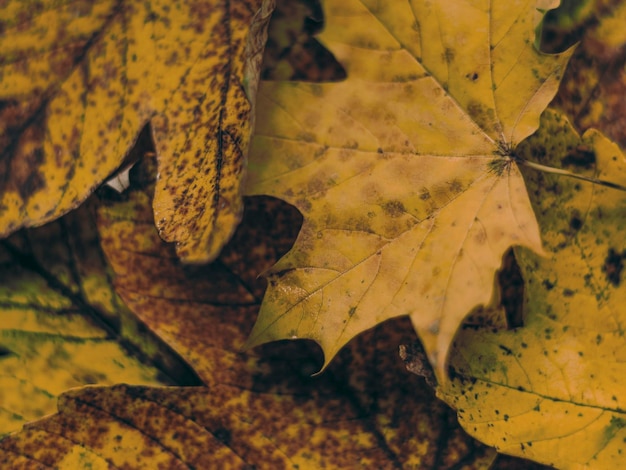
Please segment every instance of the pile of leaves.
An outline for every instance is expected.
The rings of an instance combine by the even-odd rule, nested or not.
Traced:
[[[626,85],[626,3],[615,0],[508,2],[332,0],[278,4],[271,0],[161,2],[79,1],[9,2],[0,5],[0,236],[0,460],[8,468],[479,468],[529,468],[529,462],[497,457],[498,452],[561,468],[620,468],[626,461],[626,295],[622,286],[626,232],[626,127],[622,98]]]

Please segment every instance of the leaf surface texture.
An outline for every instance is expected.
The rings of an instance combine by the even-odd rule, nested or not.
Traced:
[[[541,225],[544,242],[551,255],[542,259],[524,248],[517,251],[522,274],[526,280],[523,327],[508,332],[478,326],[466,327],[460,333],[451,356],[452,382],[438,389],[438,395],[457,409],[460,422],[469,433],[500,451],[565,469],[592,468],[618,468],[624,465],[623,447],[626,436],[626,419],[624,399],[626,395],[624,329],[625,322],[623,278],[625,201],[623,192],[558,176],[529,172],[528,181]],[[597,166],[597,177],[623,184],[626,160],[618,147],[593,129],[579,137],[565,118],[554,112],[546,112],[541,129],[522,151],[530,153],[534,147],[547,150],[542,163],[554,166],[567,162],[576,151],[581,148],[593,153]]]
[[[81,1],[4,2],[0,10],[0,232],[3,236],[23,226],[41,225],[80,205],[88,195],[119,167],[145,124],[151,122],[161,172],[154,204],[154,217],[164,239],[177,242],[178,255],[189,262],[213,260],[236,226],[242,211],[240,182],[248,145],[251,107],[245,91],[253,95],[264,29],[253,23],[256,36],[247,41],[251,21],[262,2],[255,0],[236,1],[195,1],[172,4],[168,2]],[[273,3],[267,1],[261,19],[266,19]]]
[[[541,16],[535,8],[549,8],[551,3],[456,2],[374,2],[350,0],[324,2],[327,26],[319,37],[346,69],[347,79],[338,83],[262,82],[258,99],[257,125],[251,151],[248,194],[272,194],[298,207],[305,219],[295,247],[268,272],[269,288],[248,346],[283,338],[311,338],[323,347],[326,363],[355,335],[387,319],[409,314],[440,377],[445,377],[444,365],[449,345],[464,316],[477,305],[490,303],[495,275],[505,251],[513,244],[541,251],[538,228],[521,175],[508,153],[537,128],[540,113],[555,93],[569,53],[543,56],[533,47],[534,29]]]
[[[143,466],[171,468],[294,468],[351,468],[358,466],[381,468],[488,466],[496,453],[477,444],[455,426],[453,414],[420,379],[404,371],[396,353],[397,344],[416,339],[407,319],[385,325],[362,336],[341,354],[323,376],[310,377],[320,363],[319,351],[309,342],[288,342],[245,354],[240,350],[258,307],[264,286],[257,273],[271,265],[292,243],[301,219],[296,210],[272,198],[255,198],[247,203],[243,223],[216,262],[208,266],[181,265],[173,246],[163,243],[150,221],[151,185],[141,187],[140,178],[134,180],[127,200],[105,202],[98,212],[103,247],[115,273],[120,295],[146,324],[194,366],[205,387],[131,387],[126,385],[70,391],[59,400],[59,413],[26,426],[23,431],[0,441],[0,462],[13,469],[20,462],[66,468]],[[132,172],[130,177],[141,175],[145,161]]]

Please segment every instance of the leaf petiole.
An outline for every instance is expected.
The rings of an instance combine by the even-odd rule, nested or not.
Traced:
[[[528,161],[518,157],[514,157],[515,162],[521,165],[548,173],[566,176],[589,182],[611,188],[623,191],[626,191],[626,186],[612,182],[578,174],[570,172],[566,170],[551,167]]]

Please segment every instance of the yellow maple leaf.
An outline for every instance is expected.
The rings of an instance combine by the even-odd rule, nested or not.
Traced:
[[[348,468],[486,468],[496,456],[493,450],[479,445],[454,425],[452,412],[420,379],[405,372],[395,350],[396,343],[416,340],[407,318],[381,325],[353,342],[322,376],[310,377],[320,360],[319,349],[306,342],[288,342],[245,354],[239,351],[259,306],[265,282],[256,275],[277,259],[293,243],[301,217],[294,209],[273,198],[256,198],[247,202],[243,223],[213,265],[184,267],[176,258],[173,247],[160,240],[151,220],[150,202],[153,185],[139,188],[136,180],[123,201],[104,201],[98,209],[102,245],[116,275],[116,287],[128,306],[153,330],[192,364],[206,387],[91,387],[67,392],[59,400],[59,413],[24,426],[24,430],[0,440],[0,467],[13,468],[41,463],[54,468],[181,468]],[[136,169],[137,177],[156,165],[146,159]]]
[[[242,211],[240,185],[249,138],[250,105],[244,88],[253,96],[266,22],[274,2],[267,0],[251,27],[251,22],[261,0],[233,2],[212,1],[170,2],[66,1],[26,2],[14,0],[1,3],[0,17],[0,235],[6,235],[19,227],[37,225],[51,220],[76,207],[119,166],[145,124],[150,121],[160,164],[160,174],[154,206],[155,220],[164,239],[177,242],[178,255],[189,262],[212,260],[235,229]]]
[[[304,216],[304,224],[293,249],[268,272],[269,288],[248,346],[283,338],[312,338],[323,347],[326,363],[355,335],[391,317],[409,314],[441,379],[449,345],[463,317],[477,305],[490,303],[495,273],[508,246],[520,244],[541,252],[538,228],[520,172],[510,156],[518,143],[537,129],[539,115],[554,95],[571,51],[558,55],[542,55],[532,45],[541,10],[555,6],[555,2],[388,2],[324,1],[327,25],[319,38],[346,69],[348,79],[339,83],[263,82],[259,90],[257,124],[251,150],[247,193],[272,195],[294,204]]]
[[[624,338],[626,320],[623,261],[626,256],[624,218],[626,199],[622,191],[534,171],[528,174],[528,182],[541,226],[544,242],[551,252],[551,257],[542,258],[522,248],[516,251],[526,284],[524,304],[524,327],[508,331],[497,331],[491,328],[475,327],[460,330],[450,357],[453,380],[437,389],[438,396],[457,409],[460,423],[472,435],[502,452],[530,459],[563,469],[602,468],[623,468],[626,464],[624,445],[626,438],[626,350]],[[599,176],[624,184],[626,172],[626,159],[618,147],[595,130],[588,130],[581,139],[562,115],[547,111],[539,132],[524,145],[523,154],[531,154],[533,146],[547,148],[544,163],[555,166],[567,162],[577,149],[583,148],[595,156]]]

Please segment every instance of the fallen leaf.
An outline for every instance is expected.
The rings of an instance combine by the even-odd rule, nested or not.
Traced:
[[[278,257],[289,249],[302,220],[295,210],[286,211],[271,200],[258,204],[252,216],[257,226],[236,233],[232,245],[248,247],[246,256],[235,248],[228,248],[214,263],[204,266],[183,266],[175,253],[172,245],[164,244],[153,225],[149,209],[153,190],[154,160],[147,158],[137,167],[136,181],[129,191],[127,201],[105,201],[98,210],[98,221],[102,247],[115,274],[115,289],[135,314],[188,360],[204,380],[218,373],[216,362],[207,360],[207,351],[199,351],[195,341],[189,342],[190,335],[197,327],[199,333],[222,323],[225,307],[235,308],[241,324],[231,324],[229,334],[225,329],[217,339],[239,335],[239,327],[253,324],[264,288],[256,279],[259,273],[268,268]],[[198,320],[199,311],[203,317]]]
[[[254,384],[261,390],[242,388],[236,383],[216,383],[204,388],[151,388],[120,385],[109,388],[85,388],[65,393],[59,401],[59,414],[27,425],[23,431],[0,441],[0,462],[13,468],[21,459],[31,465],[36,462],[57,468],[85,468],[89,465],[137,468],[239,468],[299,468],[303,469],[368,467],[375,468],[486,468],[493,460],[495,453],[471,440],[453,425],[453,418],[446,406],[434,399],[416,377],[405,377],[397,367],[385,368],[395,362],[395,353],[378,357],[378,364],[367,364],[360,360],[348,361],[338,371],[348,375],[329,374],[324,381],[301,377],[279,391],[268,387],[269,383],[294,372],[285,359],[274,357],[272,366],[283,367],[282,374],[258,374]],[[290,348],[291,358],[310,360],[299,348]],[[408,402],[406,407],[393,401],[404,393]],[[392,385],[396,391],[388,395],[386,385]],[[374,402],[365,391],[378,394]],[[366,367],[356,373],[352,367]],[[408,325],[400,323],[405,332]],[[369,390],[355,388],[368,386]]]
[[[0,6],[0,123],[0,235],[4,236],[19,228],[46,223],[76,207],[120,165],[146,123],[151,122],[161,171],[154,203],[154,217],[164,239],[178,242],[178,255],[189,262],[212,260],[235,229],[242,211],[240,184],[248,145],[251,109],[246,93],[253,94],[264,38],[264,27],[274,2],[266,1],[251,27],[251,22],[261,0],[225,1],[193,1],[172,5],[168,2],[70,1],[26,2],[11,0]],[[257,37],[246,38],[252,27]]]
[[[571,51],[558,55],[542,55],[533,46],[534,30],[542,16],[537,9],[553,8],[554,2],[476,5],[442,2],[387,3],[350,1],[324,1],[326,26],[319,38],[346,69],[348,79],[339,83],[263,82],[259,90],[257,125],[250,154],[248,193],[274,195],[298,207],[305,219],[295,247],[268,272],[269,288],[248,346],[278,339],[312,338],[323,347],[326,366],[339,349],[359,333],[387,319],[409,314],[440,380],[445,378],[445,361],[450,342],[465,315],[477,305],[488,304],[493,294],[494,275],[510,245],[523,245],[541,252],[538,229],[520,172],[510,156],[516,145],[536,129],[540,114],[554,94]]]
[[[89,384],[112,384],[120,382],[149,385],[181,383],[197,383],[192,372],[140,325],[115,293],[99,243],[94,221],[89,209],[84,207],[64,218],[40,228],[19,232],[0,243],[0,434],[19,429],[25,423],[55,411],[57,397],[68,389]],[[146,359],[150,359],[152,365],[147,365]]]
[[[626,199],[623,192],[565,177],[529,171],[526,176],[549,256],[544,259],[522,248],[516,251],[526,286],[523,327],[509,331],[501,331],[475,326],[461,329],[450,357],[451,383],[437,390],[438,395],[457,409],[460,423],[471,435],[501,451],[565,469],[596,468],[622,468],[626,463],[623,444],[626,437],[626,349],[623,338],[626,321],[623,260],[626,256],[625,231]],[[541,163],[554,166],[575,147],[584,146],[594,153],[597,161],[597,177],[625,183],[626,160],[618,147],[596,131],[591,129],[580,138],[565,118],[554,112],[546,112],[540,131],[519,150],[527,156],[537,148],[546,149]]]
[[[259,468],[351,468],[362,465],[377,468],[438,468],[487,466],[496,456],[455,428],[453,414],[418,377],[406,374],[397,358],[397,344],[416,340],[407,319],[390,322],[356,339],[321,376],[310,377],[320,363],[319,350],[307,342],[272,344],[257,352],[239,352],[260,304],[265,282],[257,274],[271,265],[292,245],[302,218],[295,209],[273,198],[248,199],[243,223],[216,262],[206,266],[182,265],[172,246],[164,243],[151,223],[150,200],[153,188],[149,180],[155,162],[145,158],[131,172],[131,186],[122,199],[104,201],[98,212],[102,244],[116,276],[115,285],[127,304],[146,324],[193,365],[206,388],[152,388],[120,386],[69,391],[59,402],[59,414],[26,426],[23,432],[0,441],[0,462],[11,466],[20,458],[66,468],[103,464],[175,468],[205,468],[253,465]]]

